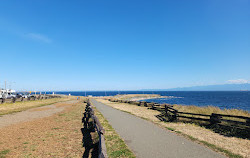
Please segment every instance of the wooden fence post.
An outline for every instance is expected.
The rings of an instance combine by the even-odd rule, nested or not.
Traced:
[[[168,109],[168,108],[165,104],[164,108],[165,106],[165,112],[167,115]]]
[[[2,98],[1,102],[2,104],[5,103],[5,98]]]
[[[155,104],[153,102],[152,106],[152,109],[155,110]]]
[[[246,119],[246,122],[249,127],[250,125],[250,119]]]
[[[173,121],[177,121],[177,112],[179,111],[175,110],[174,109]]]
[[[12,103],[15,103],[16,99],[14,96],[12,99]]]
[[[210,124],[216,124],[221,122],[220,118],[221,118],[218,114],[212,113],[210,117]]]
[[[168,110],[168,108],[165,104],[164,108],[165,112],[165,116],[169,119]]]

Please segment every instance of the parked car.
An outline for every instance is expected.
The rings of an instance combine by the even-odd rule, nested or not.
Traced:
[[[25,93],[21,96],[24,98],[28,98],[28,94],[25,94]]]
[[[21,98],[25,95],[21,93],[16,93],[16,98]]]
[[[4,98],[3,97],[3,94],[0,90],[0,99]]]
[[[1,97],[5,99],[9,99],[16,98],[15,91],[16,90],[12,90],[8,89],[6,90],[1,90]]]
[[[33,99],[36,97],[34,95],[30,94],[26,96],[28,97],[26,98]]]
[[[5,94],[4,93],[3,98],[8,99],[16,98],[16,95],[15,94],[11,94],[7,93],[9,94]]]

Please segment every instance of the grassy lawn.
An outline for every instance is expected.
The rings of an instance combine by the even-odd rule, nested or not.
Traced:
[[[6,154],[10,152],[10,150],[6,149],[8,150],[4,150],[0,151],[0,158],[4,158]]]
[[[80,158],[83,156],[85,149],[82,141],[83,137],[82,133],[81,128],[83,128],[82,119],[85,106],[85,103],[79,102],[73,104],[57,103],[57,107],[65,107],[64,111],[49,117],[37,119],[28,122],[20,123],[5,127],[0,129],[0,158],[6,158],[19,157],[23,158],[34,157],[69,157]],[[134,155],[115,131],[109,124],[105,118],[96,110],[96,114],[106,131],[105,136],[105,141],[107,149],[108,156],[111,158],[118,158],[116,157],[125,158],[134,158]],[[91,133],[94,142],[98,141],[95,133]]]
[[[84,109],[84,104],[80,103],[70,104],[57,103],[57,105],[62,104],[61,106],[65,106],[65,110],[62,112],[49,117],[38,119],[28,122],[20,123],[7,127],[0,129],[0,158],[7,157],[46,157],[82,157],[84,150],[82,146],[82,135],[81,131],[82,125],[81,118],[82,120],[82,113]]]

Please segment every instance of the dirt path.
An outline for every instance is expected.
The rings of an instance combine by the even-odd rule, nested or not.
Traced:
[[[29,109],[29,110],[16,113],[12,114],[4,115],[1,117],[0,118],[0,128],[12,125],[17,123],[30,121],[35,119],[40,118],[47,117],[59,112],[63,111],[65,107],[66,106],[57,106],[60,104],[60,105],[64,104],[73,104],[77,102],[77,100],[71,100],[73,101],[68,101],[60,103],[53,104],[54,105],[49,105],[41,107]]]
[[[169,158],[222,158],[225,156],[223,156],[211,150],[200,145],[190,141],[184,138],[167,131],[148,121],[144,120],[132,115],[110,107],[102,103],[97,102],[97,101],[92,99],[93,103],[96,107],[104,116],[109,122],[116,131],[125,141],[129,147],[133,150],[137,157],[142,158],[160,158],[164,157]]]
[[[85,105],[80,101],[71,101],[56,103],[52,105],[45,106],[38,108],[34,108],[24,112],[18,113],[13,114],[13,119],[23,119],[18,121],[8,120],[10,125],[0,128],[0,158],[9,158],[18,157],[22,158],[31,157],[68,157],[81,158],[85,150],[82,143],[82,138],[83,138],[81,130],[82,126],[82,122],[83,112]],[[29,113],[34,117],[28,117],[24,115]],[[38,116],[33,116],[37,114]]]

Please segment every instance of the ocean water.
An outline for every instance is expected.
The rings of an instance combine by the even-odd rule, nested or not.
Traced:
[[[212,106],[216,106],[222,109],[240,109],[248,111],[250,111],[250,92],[246,91],[239,91],[223,92],[219,91],[213,92],[209,91],[205,92],[204,91],[196,92],[186,92],[182,91],[184,92],[163,92],[162,94],[166,95],[167,96],[173,96],[169,98],[150,99],[144,100],[149,102],[166,103],[173,104],[190,105],[203,106],[207,106],[211,105]]]
[[[170,98],[166,98],[148,99],[144,101],[162,103],[176,104],[187,105],[206,106],[213,105],[211,106],[216,106],[222,109],[240,109],[250,111],[250,91],[88,91],[87,90],[86,95],[99,96],[111,96],[119,94],[159,94],[163,96],[171,96]],[[58,94],[64,94],[68,95],[69,94],[79,96],[85,96],[85,91],[80,91],[82,92],[55,92]]]

